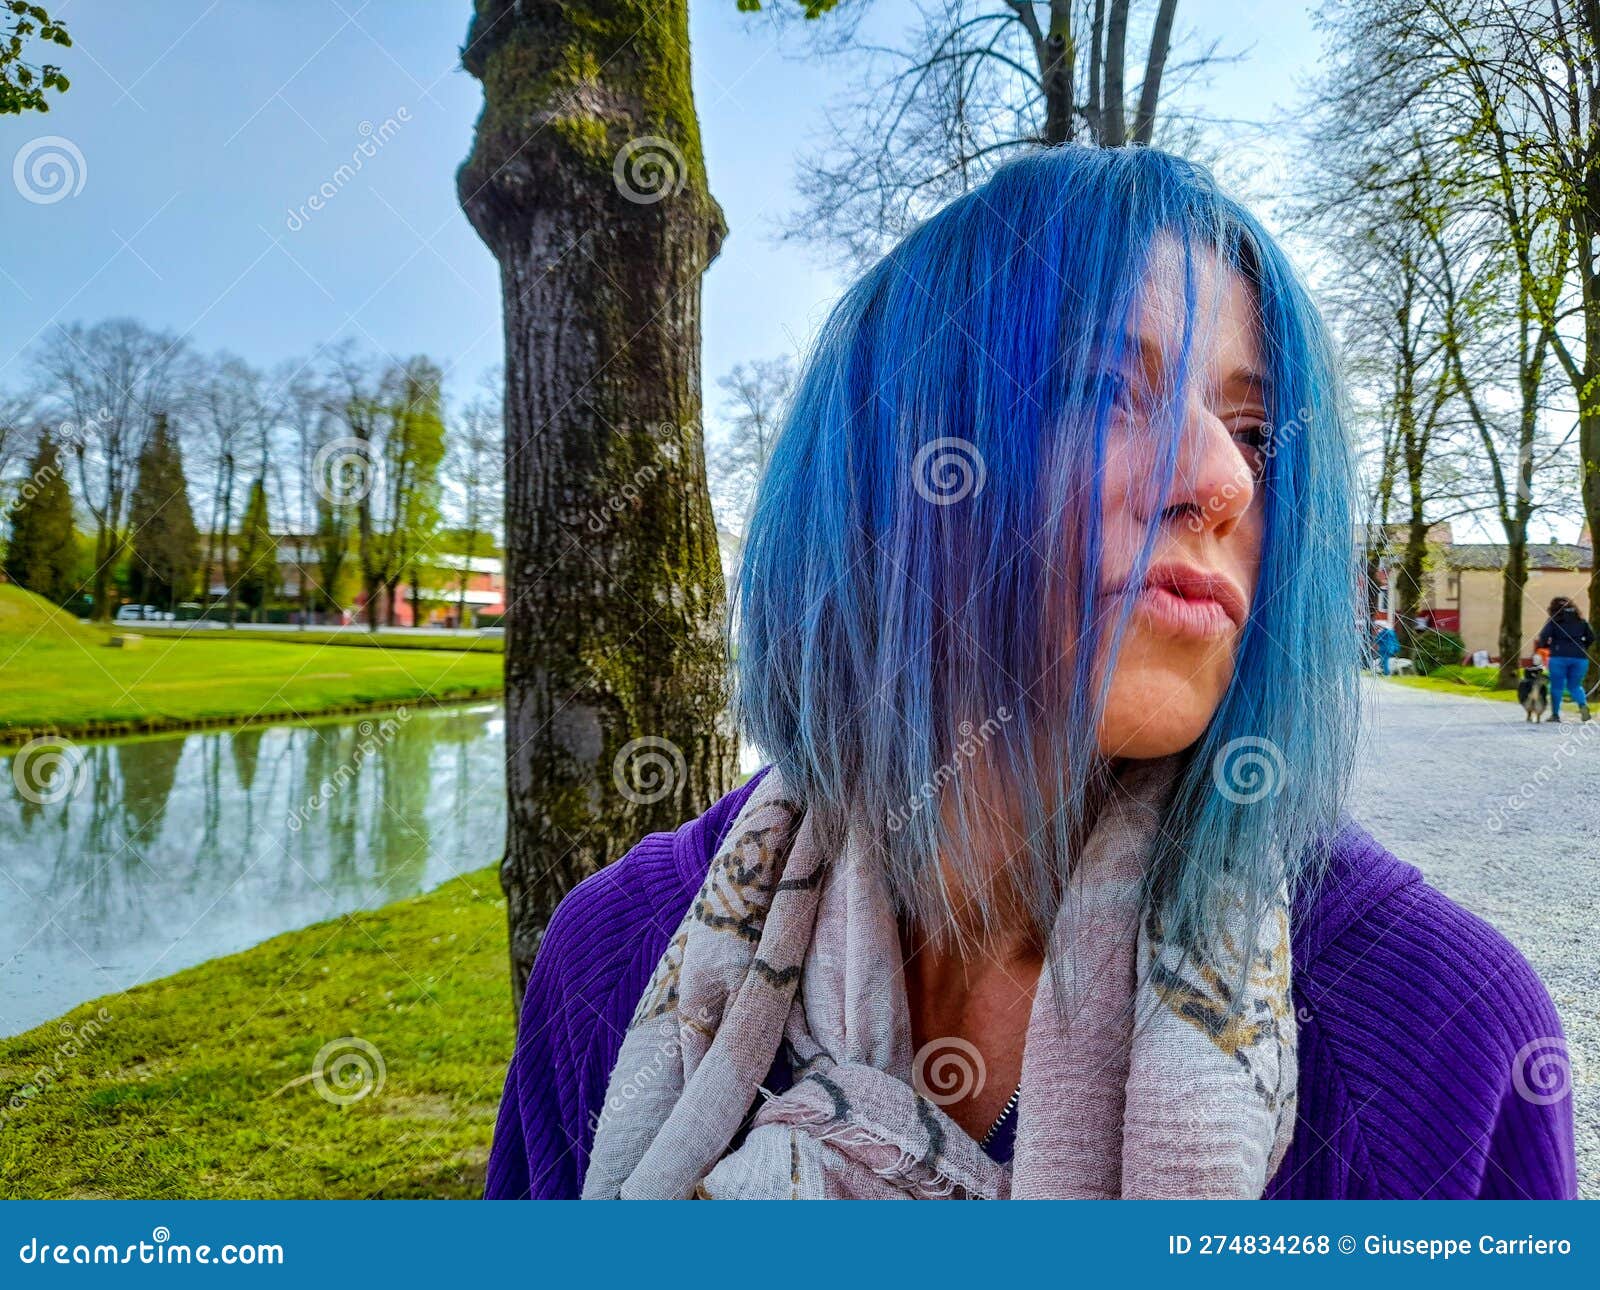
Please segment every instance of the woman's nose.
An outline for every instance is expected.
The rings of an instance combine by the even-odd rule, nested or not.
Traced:
[[[1195,406],[1187,414],[1168,501],[1168,511],[1181,511],[1186,524],[1196,532],[1224,538],[1232,531],[1254,500],[1255,476],[1252,466],[1223,422],[1207,407]]]

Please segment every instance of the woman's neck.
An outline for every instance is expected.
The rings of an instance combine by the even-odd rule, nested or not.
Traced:
[[[944,1109],[971,1137],[981,1140],[1004,1109],[1019,1082],[1033,997],[1044,961],[1033,935],[1019,932],[992,935],[980,952],[963,955],[934,941],[905,938],[905,978],[915,1056],[913,1073],[919,1091]]]

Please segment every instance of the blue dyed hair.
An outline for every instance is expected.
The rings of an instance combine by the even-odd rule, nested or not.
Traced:
[[[1226,879],[1262,900],[1313,871],[1340,813],[1355,741],[1358,644],[1351,469],[1338,382],[1325,329],[1305,289],[1271,236],[1198,165],[1152,149],[1064,146],[1018,159],[917,228],[845,293],[826,323],[802,372],[748,520],[734,603],[736,713],[743,729],[807,803],[827,846],[867,820],[900,908],[936,936],[956,929],[956,891],[976,903],[985,935],[1002,927],[985,879],[995,839],[935,806],[972,758],[981,758],[1020,801],[1028,845],[1009,862],[1036,933],[1047,934],[1105,773],[1096,736],[1121,629],[1096,608],[1102,539],[1099,505],[1111,400],[1100,374],[1131,330],[1160,243],[1188,268],[1180,389],[1196,322],[1196,265],[1208,257],[1239,272],[1255,290],[1270,431],[1254,493],[1264,523],[1258,580],[1230,686],[1183,767],[1149,872],[1148,904],[1175,941],[1190,948],[1221,928],[1214,894]],[[1154,486],[1171,489],[1181,416],[1153,420],[1166,473]]]

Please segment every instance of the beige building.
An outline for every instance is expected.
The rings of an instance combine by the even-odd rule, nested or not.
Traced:
[[[1426,593],[1420,606],[1422,617],[1433,627],[1461,635],[1467,657],[1485,651],[1493,661],[1498,662],[1503,571],[1508,549],[1502,544],[1453,543],[1449,525],[1436,525],[1430,530]],[[1522,659],[1531,657],[1534,639],[1547,620],[1547,605],[1555,596],[1566,595],[1586,611],[1593,545],[1585,542],[1574,544],[1530,544],[1528,550],[1529,574],[1524,590]],[[1378,617],[1387,622],[1391,610],[1387,586],[1379,587]],[[1391,540],[1403,539],[1403,534],[1393,534]]]

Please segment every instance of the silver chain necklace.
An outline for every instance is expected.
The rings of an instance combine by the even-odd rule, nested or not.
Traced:
[[[979,1143],[980,1149],[986,1149],[990,1144],[999,1130],[1018,1103],[1020,1095],[1021,1088],[1020,1082],[1002,1109],[999,1115]]]

